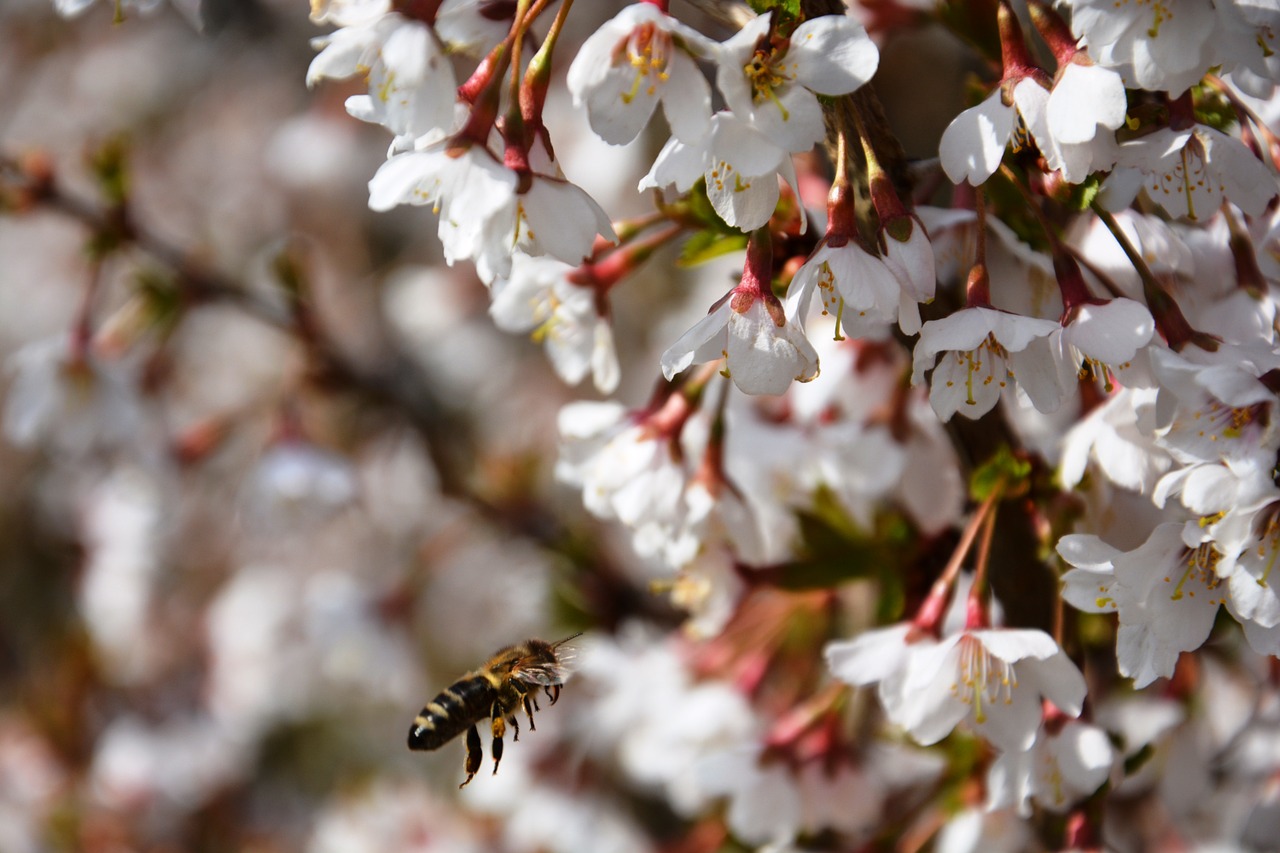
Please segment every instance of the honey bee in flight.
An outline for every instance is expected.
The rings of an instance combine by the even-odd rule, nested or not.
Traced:
[[[435,750],[465,730],[467,734],[466,778],[459,787],[467,785],[479,769],[484,754],[476,724],[487,718],[491,719],[492,743],[491,750],[496,774],[503,752],[503,739],[508,721],[513,728],[514,740],[518,740],[519,728],[516,714],[522,707],[528,717],[530,730],[536,730],[532,713],[539,709],[535,694],[537,687],[543,688],[551,704],[555,704],[567,674],[564,655],[558,649],[582,634],[578,633],[555,643],[534,639],[501,649],[480,668],[465,675],[430,701],[415,718],[408,733],[408,745],[411,750]]]

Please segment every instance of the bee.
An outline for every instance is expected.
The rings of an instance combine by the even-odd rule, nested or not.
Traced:
[[[496,775],[503,753],[503,739],[508,721],[514,732],[513,739],[518,741],[519,725],[515,715],[522,707],[528,718],[530,731],[536,730],[533,714],[538,708],[535,689],[541,685],[552,706],[558,700],[567,672],[564,654],[557,651],[581,633],[553,643],[535,639],[501,649],[480,668],[465,675],[430,701],[415,718],[408,732],[408,745],[411,750],[435,750],[466,730],[467,751],[465,767],[468,776],[459,787],[467,785],[479,769],[484,754],[476,724],[487,718],[491,719],[493,771]]]

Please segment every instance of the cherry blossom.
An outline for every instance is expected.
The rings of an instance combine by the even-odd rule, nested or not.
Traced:
[[[1158,480],[1174,463],[1168,452],[1159,447],[1155,439],[1157,390],[1122,388],[1071,428],[1063,439],[1059,475],[1065,487],[1076,487],[1089,469],[1123,488],[1146,494],[1152,493]]]
[[[913,640],[911,626],[899,625],[870,632],[850,641],[830,644],[825,652],[828,664],[836,676],[855,684],[880,683],[879,694],[889,719],[907,730],[920,744],[937,743],[963,721],[1005,751],[1025,751],[1035,743],[1040,726],[1042,700],[1047,699],[1069,716],[1078,716],[1085,693],[1084,678],[1049,635],[1037,630],[997,629],[964,630],[942,638]]]
[[[1185,507],[1197,515],[1184,526],[1183,539],[1189,548],[1210,544],[1218,557],[1215,567],[1216,575],[1229,581],[1231,612],[1243,623],[1254,622],[1260,628],[1271,629],[1280,624],[1280,600],[1276,596],[1270,576],[1280,542],[1275,512],[1280,504],[1280,491],[1272,477],[1273,462],[1260,453],[1251,457],[1233,457],[1220,464],[1212,463],[1194,464],[1168,474],[1162,479],[1154,496],[1157,503],[1162,503],[1170,496],[1177,495]]]
[[[1182,462],[1215,461],[1221,458],[1249,456],[1274,444],[1276,436],[1271,413],[1275,405],[1275,396],[1257,376],[1271,368],[1279,355],[1260,348],[1253,352],[1223,345],[1215,354],[1188,347],[1186,355],[1159,348],[1151,350],[1152,369],[1160,385],[1158,408],[1159,444]]]
[[[997,88],[980,104],[964,111],[949,123],[941,139],[939,153],[943,167],[949,179],[955,183],[967,182],[976,185],[985,182],[998,168],[1015,127],[1017,116],[1015,107],[1005,102],[1005,93]],[[1039,86],[1034,80],[1023,80],[1018,86]]]
[[[1035,66],[1022,38],[1017,21],[1008,5],[1000,4],[999,15],[1004,71],[1000,85],[980,104],[961,113],[945,130],[939,147],[942,164],[952,182],[982,184],[996,171],[1011,140],[1020,145],[1014,130],[1022,130],[1033,139],[1051,171],[1059,171],[1068,183],[1081,183],[1091,172],[1108,168],[1115,162],[1116,148],[1112,132],[1125,123],[1126,99],[1123,84],[1116,73],[1098,66],[1060,31],[1052,16],[1033,6],[1033,18],[1056,53],[1060,67],[1052,82],[1043,70]]]
[[[819,370],[817,352],[806,338],[802,327],[787,316],[780,301],[772,293],[767,279],[771,252],[770,245],[757,234],[751,239],[741,281],[712,310],[669,347],[662,357],[663,374],[668,378],[692,365],[725,358],[727,372],[739,389],[749,394],[781,394],[795,381],[806,382],[816,378]]]
[[[563,450],[555,470],[560,481],[581,487],[585,508],[600,518],[617,519],[633,531],[633,540],[646,556],[652,556],[681,523],[686,473],[670,435],[664,435],[655,418],[634,414],[617,404],[580,402],[565,407],[558,418]],[[674,410],[679,408],[680,395],[673,396],[668,405]]]
[[[320,24],[330,23],[340,27],[369,23],[392,11],[392,0],[311,0],[310,9],[310,19],[313,23]]]
[[[597,235],[611,242],[617,242],[609,217],[585,191],[562,177],[532,172],[528,188],[507,196],[480,227],[479,241],[472,256],[482,281],[490,281],[496,277],[510,277],[512,250],[518,250],[532,256],[548,255],[570,264],[579,264],[589,255]],[[447,221],[442,218],[442,232],[462,234],[472,233],[469,224],[452,215]]]
[[[882,257],[901,285],[904,297],[899,303],[898,324],[904,334],[917,334],[920,329],[918,303],[928,303],[934,300],[937,285],[936,262],[933,248],[922,221],[916,215],[900,217],[883,225],[879,234]],[[907,233],[903,237],[903,228]]]
[[[0,2],[0,66],[36,84],[5,91],[12,138],[0,155],[0,351],[10,355],[2,427],[9,444],[0,647],[22,702],[0,710],[0,849],[100,845],[172,850],[208,847],[210,805],[274,815],[286,790],[288,821],[222,821],[216,841],[228,848],[545,853],[753,850],[792,853],[899,846],[944,851],[1269,849],[1280,834],[1280,594],[1280,412],[1280,4],[1269,0],[968,0],[823,4],[792,0],[594,3],[548,0],[322,0],[207,4],[209,33],[172,25],[200,0]],[[561,639],[572,678],[501,765],[453,795],[466,732],[434,755],[388,757],[424,697],[465,693],[493,651],[530,637]],[[304,83],[297,61],[307,7],[316,30]]]
[[[1058,554],[1074,568],[1063,576],[1063,598],[1085,612],[1114,612],[1118,613],[1117,657],[1121,674],[1134,679],[1135,688],[1145,687],[1157,678],[1171,676],[1180,653],[1198,648],[1208,637],[1221,604],[1225,603],[1227,590],[1216,572],[1217,557],[1209,546],[1189,550],[1182,538],[1182,524],[1166,523],[1157,527],[1141,547],[1124,553],[1092,535],[1074,534],[1062,538],[1057,545]]]
[[[917,301],[915,296],[903,287],[899,278],[885,260],[870,253],[854,239],[838,246],[828,243],[816,250],[794,276],[787,297],[787,315],[804,318],[809,314],[809,305],[815,290],[820,297],[823,312],[837,316],[842,329],[857,337],[880,335],[884,327],[904,315],[909,318]]]
[[[673,376],[690,365],[725,358],[727,372],[738,388],[748,394],[781,394],[795,381],[810,381],[818,375],[818,356],[801,329],[786,317],[780,303],[770,294],[735,289],[714,310],[692,327],[664,353],[662,360],[664,375]]]
[[[822,114],[816,95],[840,95],[850,93],[869,81],[878,66],[879,52],[859,22],[845,15],[827,15],[806,20],[784,41],[771,36],[772,19],[767,14],[757,17],[723,44],[717,53],[717,83],[729,109],[752,128],[791,152],[808,151],[823,134]]]
[[[649,173],[640,181],[639,190],[672,186],[680,192],[687,192],[700,178],[705,180],[707,194],[716,212],[726,223],[743,231],[751,231],[764,225],[771,218],[780,197],[778,181],[779,175],[794,187],[796,183],[793,165],[786,149],[742,119],[730,113],[720,112],[711,117],[709,130],[692,142],[684,142],[674,137],[662,148]]]
[[[567,84],[574,97],[575,106],[586,105],[593,130],[612,145],[631,142],[644,127],[661,101],[674,137],[688,143],[700,137],[708,128],[711,107],[710,88],[692,57],[714,53],[714,43],[648,3],[636,3],[625,8],[584,42],[568,73]]]
[[[706,179],[707,193],[718,214],[730,225],[749,232],[766,224],[778,202],[778,175],[795,185],[794,169],[787,153],[809,151],[824,131],[816,93],[833,96],[853,91],[870,79],[878,63],[878,51],[858,22],[839,14],[806,20],[782,44],[769,41],[771,15],[758,16],[714,53],[718,66],[717,83],[730,109],[712,116],[709,130],[692,140],[677,134],[665,146],[639,188],[671,186],[685,192],[701,177]]]
[[[1013,806],[1024,817],[1031,815],[1031,802],[1058,813],[1063,813],[1078,802],[1094,793],[1108,778],[1115,765],[1117,756],[1106,732],[1095,725],[1067,719],[1055,731],[1045,731],[1028,751],[1003,753],[992,763],[987,777],[989,810]]]
[[[511,24],[512,8],[487,0],[442,0],[436,15],[435,27],[441,38],[454,49],[470,54],[481,54],[502,40],[507,34]]]
[[[993,408],[1002,393],[1021,386],[1043,412],[1055,409],[1061,396],[1054,366],[1047,347],[1047,337],[1060,327],[1052,321],[1015,315],[984,307],[974,307],[961,310],[944,319],[925,322],[914,353],[913,384],[921,383],[926,370],[933,368],[930,385],[930,401],[940,418],[947,420],[957,412],[976,419]]]
[[[1176,95],[1200,80],[1211,64],[1211,42],[1215,29],[1214,4],[1208,0],[1180,0],[1176,2],[1125,2],[1118,5],[1110,0],[1069,0],[1072,28],[1099,62],[1120,72],[1129,87],[1164,90]]]
[[[1121,298],[1102,303],[1088,302],[1074,307],[1068,311],[1061,328],[1050,335],[1050,345],[1060,365],[1060,377],[1064,391],[1070,388],[1078,378],[1095,378],[1101,380],[1110,391],[1116,374],[1125,372],[1140,349],[1148,344],[1155,330],[1154,321],[1148,309],[1137,301]]]
[[[460,223],[486,222],[515,193],[517,176],[508,170],[485,148],[473,145],[460,150],[452,150],[446,141],[438,140],[421,149],[392,156],[378,170],[369,183],[369,207],[376,211],[386,211],[399,204],[430,205],[440,213],[442,223],[451,222],[455,239],[474,233],[471,227],[462,232]],[[445,250],[448,257],[451,243],[445,242]]]
[[[601,317],[596,290],[572,282],[569,275],[577,268],[552,258],[534,258],[521,254],[513,256],[511,278],[495,280],[490,312],[499,327],[511,332],[529,332],[535,340],[544,343],[549,357],[558,375],[569,384],[578,384],[590,372],[597,390],[607,394],[615,390],[620,376],[611,325],[607,317]]]
[[[1231,201],[1247,213],[1257,216],[1280,190],[1275,176],[1238,140],[1210,127],[1198,124],[1191,128],[1182,130],[1166,128],[1124,143],[1120,147],[1115,170],[1104,185],[1104,202],[1115,210],[1128,205],[1139,190],[1171,215],[1201,220],[1212,216],[1224,200]]]
[[[364,23],[345,27],[317,41],[322,48],[309,66],[307,78],[309,86],[325,78],[340,79],[362,73],[367,78],[370,94],[353,96],[345,102],[349,113],[359,119],[384,126],[394,135],[393,149],[410,149],[415,139],[449,127],[453,123],[456,85],[452,68],[433,31],[426,25],[388,13]]]
[[[606,214],[581,188],[561,178],[533,173],[527,189],[520,191],[518,174],[502,165],[486,148],[472,144],[459,151],[441,139],[419,150],[395,155],[385,162],[370,182],[370,208],[383,211],[400,204],[432,205],[440,214],[439,235],[449,264],[461,259],[473,260],[483,281],[510,277],[512,252],[517,249],[534,256],[549,255],[576,266],[588,255],[597,234],[613,239],[613,230]],[[557,221],[557,227],[540,228],[537,223]]]
[[[1225,0],[1214,4],[1217,15],[1217,30],[1210,41],[1216,63],[1220,64],[1242,90],[1259,98],[1269,98],[1280,79],[1280,11],[1269,4],[1252,0]]]

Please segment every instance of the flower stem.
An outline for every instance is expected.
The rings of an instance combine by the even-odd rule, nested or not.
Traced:
[[[982,537],[979,543],[975,564],[974,580],[970,588],[966,611],[966,628],[971,629],[990,627],[990,618],[985,596],[986,581],[997,514],[992,503],[992,509],[988,513],[982,528]],[[995,490],[992,496],[998,495],[1000,490]]]
[[[550,83],[552,58],[555,47],[574,0],[564,0],[561,5],[544,40],[527,67],[518,98],[521,114],[526,124],[526,132],[543,139],[549,154],[551,150],[549,137],[544,131],[543,111]]]
[[[1217,343],[1211,337],[1192,328],[1175,301],[1158,282],[1148,266],[1112,214],[1095,201],[1090,206],[1106,226],[1131,262],[1142,281],[1144,297],[1162,336],[1173,350],[1178,351],[1191,342],[1211,352],[1217,349]]]
[[[994,516],[993,510],[1004,489],[998,484],[969,519],[952,555],[942,573],[934,583],[925,601],[921,606],[913,622],[916,629],[937,636],[941,622],[952,587],[978,533],[989,516]]]

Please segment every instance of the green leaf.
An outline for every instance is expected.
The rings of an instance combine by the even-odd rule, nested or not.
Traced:
[[[707,230],[703,230],[696,233],[684,243],[677,264],[682,267],[692,267],[728,253],[746,249],[749,236],[740,232],[724,233]]]
[[[796,591],[827,588],[858,580],[877,580],[880,586],[879,609],[886,622],[901,615],[903,592],[900,581],[902,564],[909,558],[912,534],[910,525],[899,515],[886,511],[876,519],[874,529],[868,532],[854,524],[832,493],[823,489],[818,492],[812,509],[796,512],[803,554],[778,572],[775,582],[781,588]]]
[[[776,584],[779,588],[795,592],[820,589],[826,589],[856,580],[863,580],[875,577],[874,555],[872,551],[866,550],[860,553],[851,549],[844,554],[797,560],[788,564],[785,570],[777,577]]]
[[[162,334],[172,330],[180,318],[184,306],[179,289],[172,276],[161,270],[149,268],[140,270],[136,275],[134,283],[136,291],[143,299],[149,325],[160,330]]]
[[[127,163],[130,147],[127,139],[121,135],[107,141],[89,153],[88,158],[90,169],[98,183],[102,195],[113,207],[122,205],[127,201],[130,183]]]
[[[974,471],[970,480],[970,495],[976,501],[986,501],[997,489],[1005,498],[1025,491],[1032,469],[1030,462],[1015,455],[1007,445],[1002,445],[996,453]]]
[[[748,5],[758,14],[762,15],[776,9],[784,15],[791,18],[799,18],[801,13],[801,0],[748,0]]]
[[[1155,754],[1155,749],[1153,745],[1149,743],[1144,745],[1133,754],[1124,760],[1123,766],[1124,776],[1134,776]]]
[[[1101,186],[1101,178],[1096,175],[1090,175],[1083,183],[1073,186],[1069,195],[1066,199],[1061,200],[1065,205],[1078,212],[1082,212],[1089,209],[1100,192]]]
[[[1220,92],[1207,86],[1199,85],[1192,89],[1195,119],[1224,133],[1228,133],[1238,124],[1238,116],[1230,101]]]

